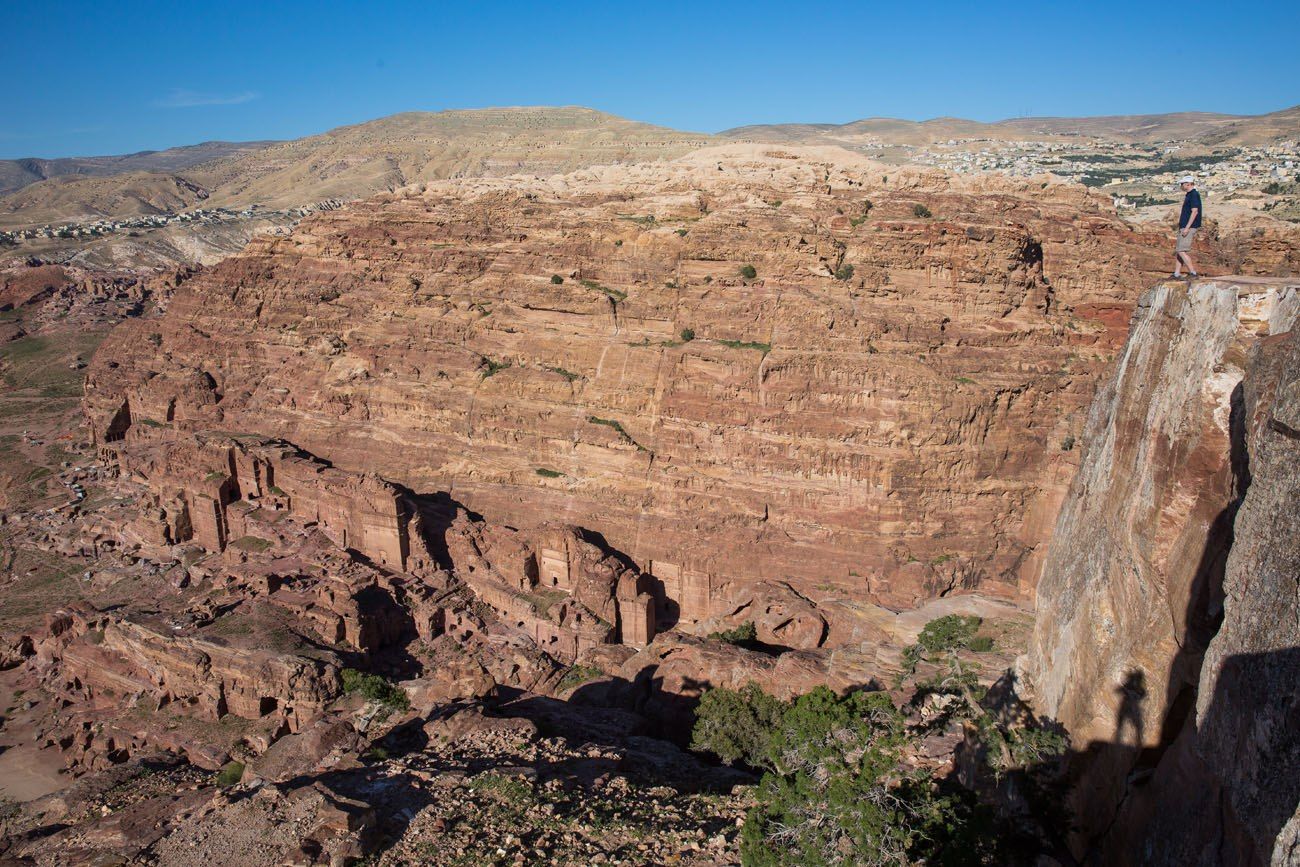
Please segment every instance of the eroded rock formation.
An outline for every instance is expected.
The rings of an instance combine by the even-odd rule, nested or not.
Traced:
[[[884,168],[836,150],[781,150],[737,145],[657,165],[591,169],[558,178],[448,181],[311,218],[289,238],[268,238],[184,284],[165,316],[128,324],[99,353],[89,377],[86,403],[98,441],[111,441],[129,423],[250,432],[283,438],[350,471],[374,472],[415,492],[444,491],[495,522],[526,528],[552,519],[594,530],[655,577],[676,621],[701,622],[728,606],[738,587],[762,579],[788,580],[798,592],[907,606],[960,589],[1014,597],[1036,583],[1043,543],[1078,454],[1072,450],[1095,379],[1122,340],[1133,297],[1165,267],[1166,239],[1133,230],[1085,188]]]

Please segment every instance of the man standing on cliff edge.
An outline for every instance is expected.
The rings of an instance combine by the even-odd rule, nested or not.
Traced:
[[[1184,263],[1188,267],[1189,277],[1194,278],[1199,276],[1190,257],[1190,253],[1195,235],[1202,225],[1203,209],[1199,193],[1195,188],[1194,178],[1189,175],[1180,179],[1180,185],[1185,193],[1179,223],[1175,251],[1175,267],[1172,277],[1177,279],[1182,277],[1181,270]]]

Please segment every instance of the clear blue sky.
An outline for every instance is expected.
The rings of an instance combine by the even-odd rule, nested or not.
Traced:
[[[401,111],[512,105],[582,105],[649,122],[706,132],[749,123],[801,121],[844,122],[869,115],[921,119],[948,114],[988,121],[1010,116],[1144,113],[1185,110],[1261,113],[1300,103],[1300,78],[1293,51],[1300,28],[1300,2],[1073,2],[1069,3],[919,2],[618,2],[303,3],[289,2],[64,2],[8,4],[0,23],[0,72],[6,84],[0,115],[0,157],[116,154],[216,139],[292,138]]]

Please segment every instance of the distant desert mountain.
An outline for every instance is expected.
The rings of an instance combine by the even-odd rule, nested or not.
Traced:
[[[842,124],[782,124],[743,126],[727,130],[718,135],[734,139],[795,144],[824,144],[857,145],[874,138],[884,144],[921,146],[951,139],[984,138],[993,140],[1086,138],[1138,144],[1171,141],[1196,141],[1212,145],[1258,145],[1300,137],[1300,106],[1262,115],[1233,115],[1195,112],[1074,118],[1014,118],[990,123],[946,117],[917,122],[890,118],[869,118]]]
[[[277,142],[271,141],[239,142],[210,141],[199,144],[123,155],[47,159],[34,157],[18,159],[0,160],[0,194],[9,193],[44,180],[69,176],[84,177],[98,177],[135,172],[178,172],[209,161],[263,148]]]
[[[956,118],[938,118],[921,122],[875,117],[844,124],[784,124],[738,127],[715,136],[674,130],[579,107],[521,107],[403,113],[286,142],[212,143],[143,154],[73,160],[23,160],[0,163],[0,193],[8,183],[12,191],[0,197],[0,229],[144,215],[196,206],[240,208],[256,204],[277,211],[332,199],[355,200],[412,183],[462,177],[565,173],[584,166],[676,158],[696,148],[729,139],[779,143],[836,145],[853,149],[876,143],[919,146],[955,138],[1072,140],[1076,137],[1138,143],[1194,139],[1207,145],[1261,144],[1300,136],[1300,107],[1255,117],[1198,113],[1082,118],[1026,118],[987,123]],[[45,179],[24,183],[22,172]]]
[[[714,137],[640,123],[585,108],[531,107],[403,113],[295,140],[246,149],[178,170],[142,175],[59,179],[38,182],[0,199],[0,226],[30,225],[106,216],[122,217],[153,213],[159,201],[156,192],[184,182],[209,193],[206,206],[242,207],[255,204],[278,209],[307,205],[327,199],[357,199],[415,182],[462,176],[497,176],[517,173],[554,174],[585,166],[676,157],[701,146],[719,141]]]
[[[158,172],[131,172],[101,177],[60,177],[34,184],[0,198],[0,226],[39,224],[55,225],[91,219],[176,212],[196,206],[207,197],[207,191],[193,182],[177,175]]]
[[[265,149],[197,167],[188,175],[213,191],[213,204],[234,206],[257,203],[273,207],[286,207],[329,198],[355,199],[405,184],[452,177],[495,176],[519,173],[550,174],[569,171],[586,165],[631,162],[675,157],[717,140],[713,137],[636,122],[586,108],[529,107],[404,113],[284,143]]]

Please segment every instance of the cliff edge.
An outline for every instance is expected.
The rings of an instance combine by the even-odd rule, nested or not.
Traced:
[[[1291,506],[1300,489],[1300,335],[1292,331],[1300,301],[1296,281],[1220,278],[1183,284],[1160,283],[1140,299],[1125,348],[1090,409],[1080,470],[1062,507],[1039,584],[1037,628],[1019,673],[1040,714],[1060,720],[1070,731],[1074,748],[1072,806],[1078,821],[1075,853],[1100,863],[1193,864],[1268,863],[1278,834],[1295,809],[1296,649],[1300,642],[1297,602],[1297,518]]]

